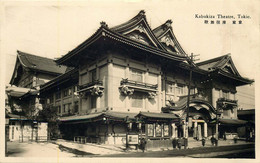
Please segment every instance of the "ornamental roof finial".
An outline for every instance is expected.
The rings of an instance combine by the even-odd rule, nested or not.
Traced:
[[[107,22],[102,21],[101,23],[100,21],[100,25],[103,27],[107,27],[106,28],[109,26],[105,23]]]
[[[168,20],[167,20],[165,24],[168,26],[171,26],[172,22],[172,20],[170,19]]]
[[[139,13],[139,15],[145,15],[145,11],[143,10],[142,9]]]

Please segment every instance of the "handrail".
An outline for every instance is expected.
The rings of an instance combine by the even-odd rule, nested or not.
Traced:
[[[126,84],[134,86],[138,86],[147,88],[156,89],[158,88],[158,84],[151,84],[137,81],[131,80],[127,79],[129,78],[124,79],[124,77],[120,83],[122,85]]]
[[[81,85],[79,85],[79,89],[82,89],[87,88],[92,86],[97,85],[103,86],[103,81],[97,80]]]

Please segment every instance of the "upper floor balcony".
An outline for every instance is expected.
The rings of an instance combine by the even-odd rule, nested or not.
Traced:
[[[82,94],[80,95],[85,94],[83,95],[89,94],[93,96],[102,96],[104,91],[103,82],[98,80],[97,80],[81,85],[79,85],[79,89],[78,93]]]
[[[154,98],[156,95],[157,90],[158,92],[158,84],[150,84],[142,82],[130,80],[126,78],[127,79],[122,79],[122,81],[120,83],[121,86],[119,88],[122,94],[125,95],[132,95],[134,91],[145,92],[143,93],[148,93],[148,97],[150,98]]]
[[[224,98],[219,98],[217,101],[217,107],[221,108],[219,109],[225,109],[223,110],[228,109],[232,109],[236,107],[237,107],[237,100],[235,100]]]

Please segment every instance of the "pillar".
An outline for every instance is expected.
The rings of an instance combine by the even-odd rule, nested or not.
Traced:
[[[107,88],[106,86],[107,92],[107,98],[106,103],[107,101],[107,107],[113,107],[113,68],[112,57],[109,57],[108,68],[107,83]]]
[[[207,124],[208,123],[204,122],[204,136],[205,138],[208,137],[207,128]]]
[[[174,123],[172,123],[172,138],[176,138],[176,127]]]
[[[198,138],[197,134],[198,136],[197,131],[198,131],[197,126],[197,121],[195,119],[194,126],[194,137],[197,138]]]

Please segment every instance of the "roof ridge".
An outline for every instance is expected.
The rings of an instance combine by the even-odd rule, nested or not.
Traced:
[[[112,30],[118,30],[118,28],[122,28],[123,27],[129,23],[135,20],[139,20],[143,18],[146,19],[145,11],[144,10],[140,10],[142,11],[138,11],[140,12],[129,20],[123,23],[110,28]]]
[[[55,61],[55,59],[50,58],[46,57],[33,54],[25,52],[18,50],[17,51],[18,54],[22,54],[34,56],[41,58],[49,59]]]
[[[230,53],[217,57],[211,59],[196,63],[197,66],[199,66],[213,62],[219,60],[223,58],[231,55],[231,53]]]

